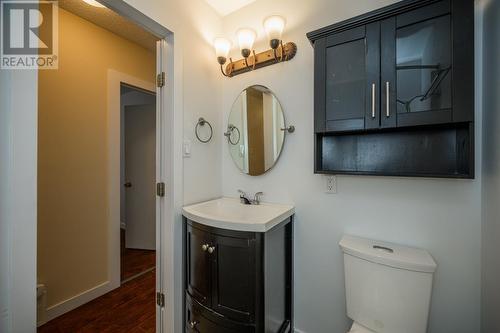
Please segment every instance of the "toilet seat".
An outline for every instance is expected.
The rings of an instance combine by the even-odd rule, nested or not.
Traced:
[[[376,332],[369,329],[355,322],[353,322],[353,324],[351,328],[347,333],[376,333]]]

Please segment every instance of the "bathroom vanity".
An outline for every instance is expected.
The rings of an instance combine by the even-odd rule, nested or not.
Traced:
[[[276,332],[291,332],[293,327],[293,292],[292,288],[293,254],[293,206],[262,203],[258,205],[245,205],[240,203],[239,199],[221,198],[183,208],[184,224],[184,281],[185,311],[184,316],[185,332],[215,333]]]

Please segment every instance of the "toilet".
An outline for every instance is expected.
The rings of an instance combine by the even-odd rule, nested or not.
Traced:
[[[343,252],[345,275],[345,285],[347,314],[354,322],[348,333],[425,333],[427,329],[433,278],[437,265],[431,255],[425,250],[351,236],[346,235],[341,240],[339,244]]]

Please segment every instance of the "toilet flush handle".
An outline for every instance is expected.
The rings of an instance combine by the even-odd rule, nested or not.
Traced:
[[[392,249],[384,246],[374,245],[373,244],[373,248],[377,250],[381,250],[381,251],[389,253],[393,253],[395,251]]]

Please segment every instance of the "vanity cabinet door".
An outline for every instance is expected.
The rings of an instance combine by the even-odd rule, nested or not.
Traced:
[[[207,306],[210,306],[211,296],[210,287],[211,289],[210,276],[211,269],[210,266],[210,259],[208,251],[208,247],[212,244],[211,234],[207,232],[194,227],[189,224],[187,225],[186,246],[186,275],[187,289],[190,295],[200,303]]]
[[[339,132],[357,130],[362,130],[366,128],[378,128],[380,116],[380,102],[379,98],[380,88],[380,22],[362,26],[327,36],[315,42],[315,100],[315,122],[316,132]]]
[[[212,254],[212,265],[213,269],[212,274],[212,309],[230,319],[241,322],[253,322],[255,319],[255,306],[256,284],[259,274],[256,269],[256,243],[255,239],[247,238],[239,238],[213,234],[216,249]]]
[[[195,301],[190,298],[189,293],[186,296],[185,321],[185,332],[188,333],[255,333],[255,326],[248,324],[241,324],[232,321],[213,313],[209,310],[201,306]]]

